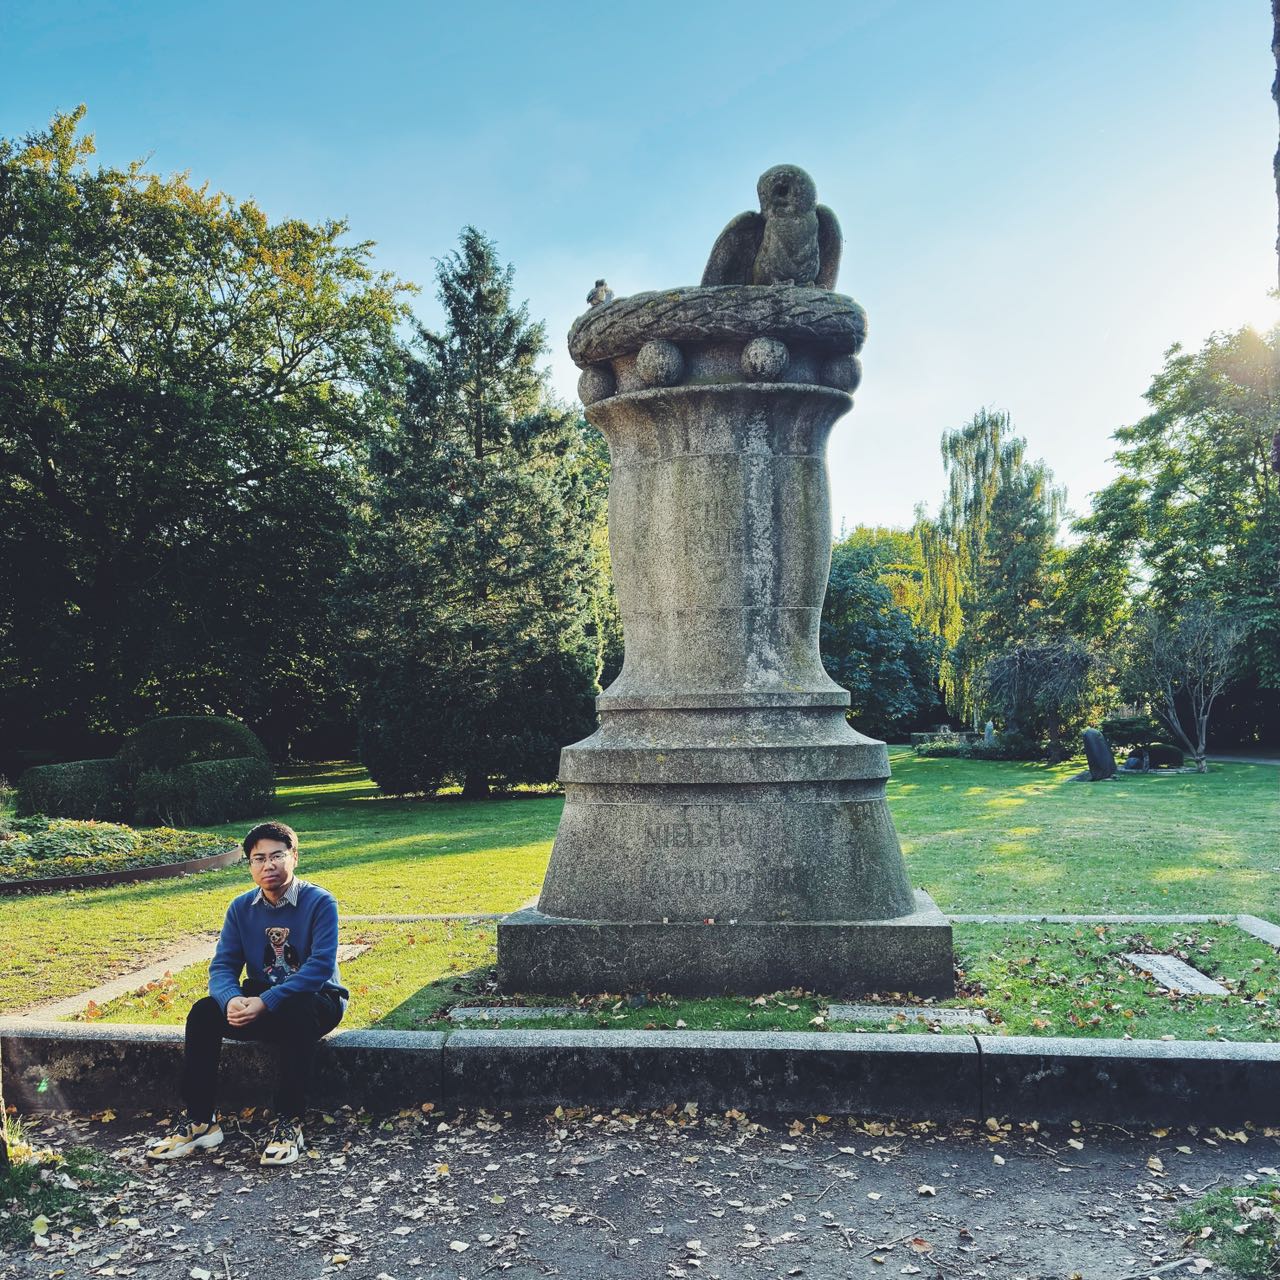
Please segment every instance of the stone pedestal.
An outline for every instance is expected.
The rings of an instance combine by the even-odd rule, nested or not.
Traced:
[[[939,996],[953,993],[951,929],[926,894],[912,891],[884,794],[889,764],[884,744],[856,733],[845,721],[849,695],[830,680],[820,662],[817,633],[830,563],[830,514],[825,452],[831,426],[850,408],[866,317],[852,300],[817,288],[721,286],[641,295],[594,307],[569,334],[589,418],[606,436],[611,450],[610,547],[627,653],[621,675],[599,699],[600,730],[561,753],[566,804],[537,910],[520,911],[498,925],[499,980],[504,990],[538,992],[643,989],[693,994],[803,987],[840,995],[883,989]]]

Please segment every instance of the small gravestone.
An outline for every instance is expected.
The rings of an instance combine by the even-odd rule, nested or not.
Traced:
[[[1085,729],[1083,736],[1083,744],[1088,766],[1088,776],[1091,781],[1106,780],[1116,775],[1117,768],[1111,746],[1102,733],[1095,729]]]
[[[1185,994],[1226,996],[1231,993],[1223,986],[1175,956],[1160,954],[1129,953],[1124,955],[1124,960],[1143,972],[1150,974],[1155,981],[1168,990]]]
[[[939,1008],[928,1006],[905,1006],[862,1004],[831,1004],[828,1009],[828,1021],[879,1022],[890,1023],[895,1021],[946,1026],[962,1026],[981,1025],[987,1022],[985,1014],[980,1010],[958,1008]]]
[[[457,1022],[472,1021],[513,1022],[549,1017],[567,1017],[585,1011],[564,1006],[544,1007],[516,1006],[460,1006],[452,1008],[448,1015],[449,1020]]]

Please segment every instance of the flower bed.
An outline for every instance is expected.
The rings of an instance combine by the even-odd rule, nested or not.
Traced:
[[[163,828],[138,830],[115,823],[66,819],[48,819],[38,815],[13,821],[0,834],[0,893],[76,887],[87,884],[118,883],[228,865],[242,856],[240,849],[228,850],[226,838],[205,833]]]

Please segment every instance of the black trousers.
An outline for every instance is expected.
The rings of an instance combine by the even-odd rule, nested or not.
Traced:
[[[199,1123],[215,1114],[217,1081],[223,1039],[275,1043],[278,1055],[277,1075],[271,1108],[278,1117],[301,1118],[305,1112],[315,1045],[340,1022],[344,1010],[340,998],[332,992],[292,994],[246,1027],[232,1027],[217,1000],[207,996],[196,1002],[188,1013],[181,1092],[189,1115]],[[266,988],[265,984],[247,980],[241,986],[242,995],[259,996]]]

